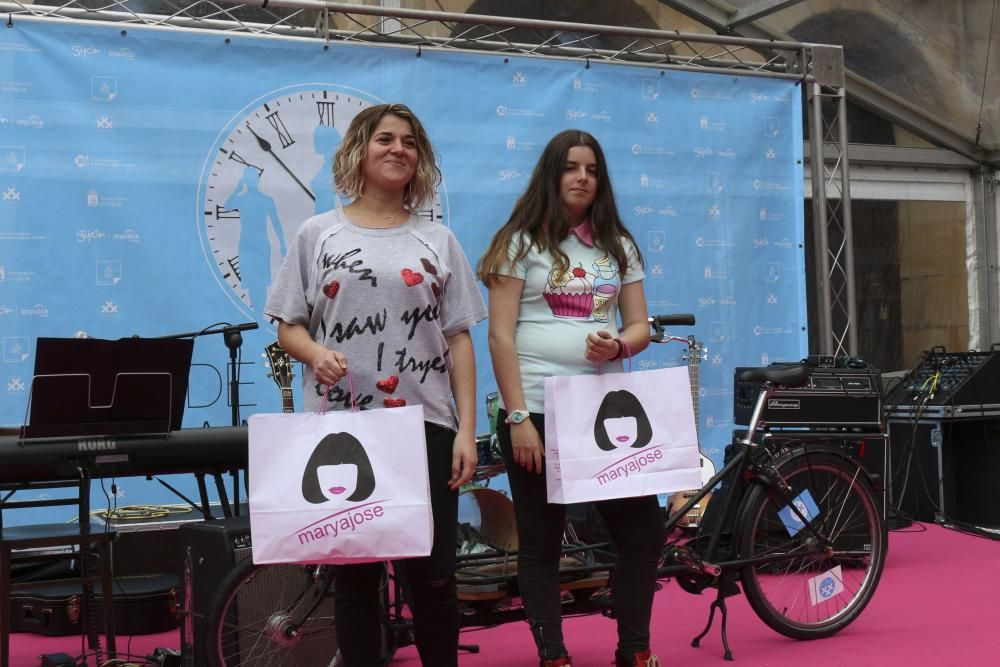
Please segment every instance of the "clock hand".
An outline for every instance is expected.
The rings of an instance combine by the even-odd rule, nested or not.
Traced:
[[[316,197],[309,189],[291,170],[281,159],[278,155],[273,152],[270,142],[258,135],[247,122],[246,127],[255,138],[260,148],[274,158],[277,162],[288,174],[303,190],[314,202]]]

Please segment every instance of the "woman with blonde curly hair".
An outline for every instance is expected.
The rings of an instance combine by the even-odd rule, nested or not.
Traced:
[[[485,308],[469,263],[455,237],[446,226],[414,214],[419,207],[429,203],[441,178],[433,150],[419,119],[402,104],[384,104],[364,109],[354,117],[334,157],[333,174],[335,189],[352,203],[316,216],[303,223],[271,289],[264,313],[278,323],[279,342],[291,356],[303,362],[304,411],[318,411],[324,397],[334,409],[348,409],[354,400],[362,409],[423,405],[434,535],[431,556],[400,561],[411,592],[415,640],[423,666],[445,667],[457,666],[458,624],[455,564],[458,488],[472,477],[477,461],[475,442],[475,362],[469,327],[486,317]],[[384,569],[382,563],[336,566],[335,621],[339,647],[345,667],[371,667],[381,664],[380,588]],[[321,493],[345,494],[346,488],[316,486]],[[352,390],[342,380],[350,369]],[[400,434],[400,448],[408,445],[405,434]]]

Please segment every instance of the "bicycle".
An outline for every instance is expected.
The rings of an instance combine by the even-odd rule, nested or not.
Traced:
[[[753,611],[772,629],[795,640],[828,637],[855,621],[875,593],[885,562],[887,527],[877,505],[875,486],[855,454],[865,437],[885,437],[884,432],[863,434],[833,429],[821,432],[771,431],[763,417],[765,406],[785,390],[806,385],[812,368],[801,362],[745,371],[742,380],[763,382],[745,435],[729,447],[724,467],[666,519],[667,537],[659,577],[674,578],[685,591],[698,594],[709,588],[717,588],[705,629],[691,641],[694,647],[707,635],[719,610],[725,660],[734,659],[728,642],[726,597],[740,593],[739,581]],[[214,667],[269,664],[326,665],[324,656],[306,661],[314,646],[334,646],[332,615],[326,613],[333,577],[328,566],[256,565],[245,559],[220,583],[218,596],[208,615],[207,662]],[[583,578],[611,570],[604,544],[569,546],[564,552],[599,552],[602,557],[571,568],[570,577]],[[674,530],[693,507],[714,493],[696,535]],[[399,628],[392,623],[387,585],[384,599],[383,634],[388,661]],[[658,316],[650,321],[662,340],[664,325],[693,324],[693,316]],[[604,601],[594,604],[589,593],[577,599],[585,613],[612,612]],[[516,592],[515,574],[481,577],[480,583],[499,583]],[[504,609],[494,621],[505,622],[523,617]],[[471,558],[469,562],[508,558],[513,552]],[[269,587],[280,580],[277,592]]]

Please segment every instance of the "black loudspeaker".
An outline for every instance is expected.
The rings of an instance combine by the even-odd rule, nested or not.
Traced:
[[[203,649],[207,624],[205,620],[214,599],[218,585],[237,563],[251,556],[250,526],[248,515],[186,524],[178,529],[178,561],[181,567],[182,593],[181,604],[186,613],[182,620],[182,663],[188,667],[200,667],[204,664]]]
[[[237,564],[251,557],[251,541],[249,517],[245,516],[187,524],[179,528],[180,561],[184,570],[182,608],[187,612],[182,620],[182,663],[187,667],[202,667],[205,663],[206,649],[211,649],[213,640],[207,637],[208,622],[206,617],[214,601],[223,593],[217,586]],[[262,631],[282,609],[281,605],[292,605],[300,596],[307,577],[300,565],[271,565],[258,570],[251,585],[243,587],[237,595],[232,617],[227,617],[227,622],[238,628],[252,627]],[[337,644],[332,626],[334,601],[332,595],[326,595],[312,615],[311,636],[297,643],[291,648],[274,657],[274,662],[299,667],[329,667],[337,651]],[[232,664],[239,664],[239,655],[247,655],[252,651],[259,656],[261,640],[259,633],[237,631],[224,648],[225,654],[232,657]]]
[[[889,421],[892,475],[890,492],[893,504],[902,512],[922,521],[933,522],[939,518],[985,527],[1000,527],[1000,442],[1000,419],[978,419],[959,421],[932,420],[915,423],[908,421]]]

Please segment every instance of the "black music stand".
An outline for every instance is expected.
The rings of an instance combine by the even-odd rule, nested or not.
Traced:
[[[146,433],[165,433],[181,428],[193,346],[193,340],[133,338],[115,340],[64,338],[38,338],[27,422],[21,439],[89,436],[130,435]]]

